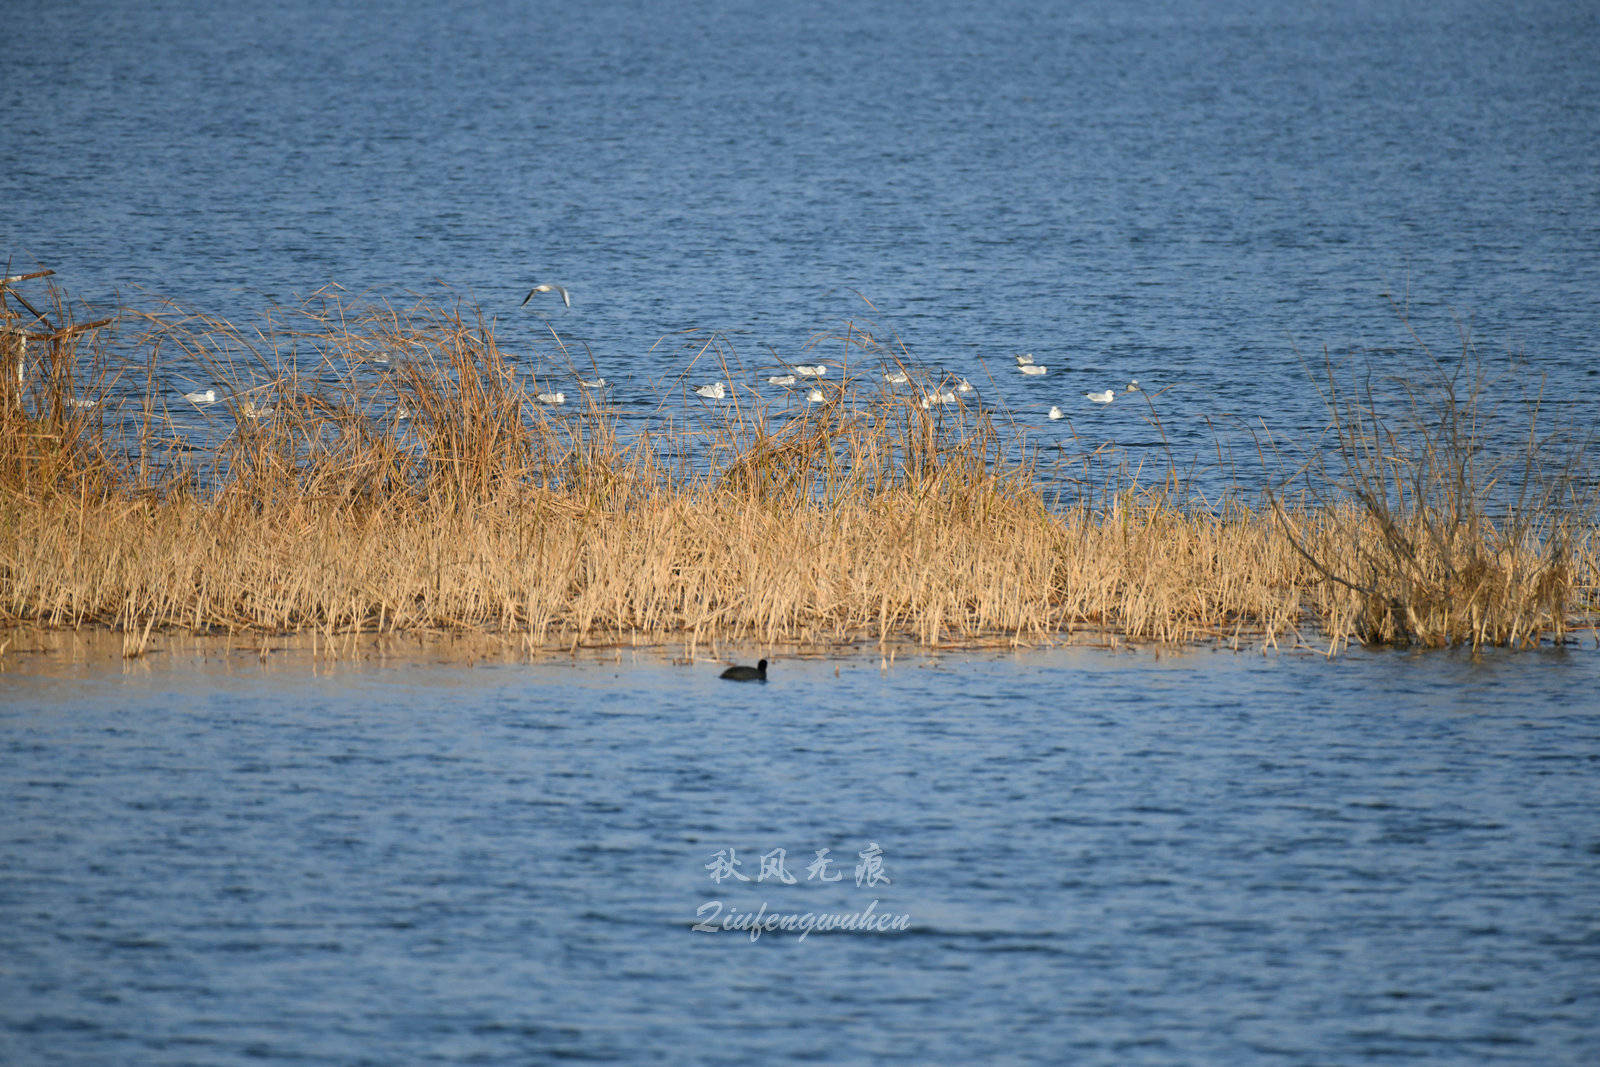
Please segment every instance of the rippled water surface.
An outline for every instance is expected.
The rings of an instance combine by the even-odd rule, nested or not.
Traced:
[[[682,667],[650,654],[473,667],[401,660],[316,669],[302,657],[164,656],[126,670],[14,654],[0,687],[0,776],[8,811],[0,842],[0,1058],[8,1062],[523,1062],[559,1058],[734,1062],[798,1056],[926,1061],[1591,1063],[1600,1051],[1600,828],[1594,804],[1600,737],[1593,652],[1469,657],[1355,653],[1348,658],[1065,650],[1013,654],[777,661],[766,686],[721,682],[711,662]],[[909,915],[903,932],[695,932],[714,899],[724,912]],[[858,855],[877,844],[888,883],[855,885]],[[761,877],[760,857],[781,847],[795,885]],[[843,879],[828,885],[806,873],[821,848]],[[723,849],[750,881],[711,880]]]

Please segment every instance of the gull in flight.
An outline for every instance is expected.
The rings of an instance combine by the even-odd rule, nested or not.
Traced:
[[[524,307],[536,294],[554,292],[559,294],[565,307],[571,308],[570,295],[564,287],[547,283],[540,283],[532,287],[521,303]]]
[[[770,376],[766,379],[767,383],[782,386],[793,386],[796,382],[796,376],[793,374],[780,375]]]
[[[724,385],[722,381],[717,381],[710,384],[695,387],[695,393],[703,398],[717,400],[725,399],[726,394]]]
[[[547,392],[536,393],[535,399],[544,404],[549,405],[560,405],[564,404],[566,399],[564,393],[559,391]]]
[[[1052,406],[1048,412],[1048,418],[1053,421],[1064,418],[1064,414],[1059,406]]]
[[[208,389],[203,392],[199,391],[184,393],[184,399],[196,404],[207,404],[216,402],[216,395],[214,389]]]
[[[1040,365],[1030,364],[1019,365],[1019,369],[1023,374],[1033,376],[1041,376],[1047,374],[1047,367]]]
[[[1116,395],[1113,389],[1107,389],[1099,392],[1087,392],[1084,394],[1087,399],[1096,404],[1111,404],[1114,400]]]

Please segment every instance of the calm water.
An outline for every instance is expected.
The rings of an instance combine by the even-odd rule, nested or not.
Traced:
[[[1592,650],[1507,657],[1122,655],[1082,651],[905,662],[784,662],[764,689],[650,659],[489,667],[395,664],[318,673],[302,662],[217,659],[65,673],[12,653],[0,688],[0,1062],[497,1062],[575,1057],[743,1062],[774,1056],[965,1061],[1593,1063],[1600,1052],[1596,656]],[[877,320],[1045,442],[1110,441],[1138,455],[1156,439],[1141,404],[1087,405],[1081,393],[1140,379],[1183,461],[1253,460],[1243,425],[1295,440],[1325,421],[1301,360],[1367,349],[1386,371],[1416,365],[1391,297],[1443,355],[1469,322],[1505,394],[1542,383],[1551,418],[1587,428],[1600,395],[1600,12],[1592,2],[1163,3],[838,5],[395,3],[378,12],[311,3],[62,2],[13,17],[0,83],[0,250],[18,271],[42,262],[90,303],[169,297],[241,321],[329,282],[388,297],[445,283],[483,303],[507,345],[533,360],[548,325],[590,348],[624,413],[643,413],[688,357],[672,330],[724,330],[752,381],[840,318]],[[910,915],[904,932],[741,935],[690,930],[707,900],[749,911]],[[712,883],[705,865],[731,847],[754,876],[762,853],[784,848],[798,882]],[[877,842],[891,883],[856,887],[857,854]],[[574,305],[518,304],[533,280],[567,285]],[[825,847],[845,877],[826,886],[804,872]],[[1023,380],[1010,357],[1026,350],[1053,371]]]
[[[1049,444],[1072,432],[1136,449],[1154,440],[1143,404],[1088,405],[1081,394],[1138,379],[1152,392],[1181,460],[1216,461],[1215,434],[1254,466],[1243,424],[1295,438],[1324,421],[1300,358],[1409,345],[1386,295],[1410,296],[1415,325],[1445,356],[1457,349],[1456,319],[1469,323],[1507,382],[1538,383],[1573,422],[1592,425],[1600,361],[1600,7],[1568,0],[1321,3],[1288,2],[1020,4],[831,4],[648,3],[384,5],[385,13],[316,3],[68,2],[28,11],[27,39],[85,43],[7,49],[0,135],[0,247],[18,267],[45,262],[86,299],[164,295],[238,319],[329,282],[391,296],[444,281],[481,300],[513,350],[536,343],[546,320],[593,351],[623,410],[649,411],[662,380],[688,359],[671,330],[726,330],[755,380],[773,349],[795,362],[812,332],[846,317],[884,322],[930,364],[967,377]],[[560,281],[575,294],[570,313],[549,298],[519,310],[530,280]],[[1054,369],[1042,380],[1018,376],[1009,357],[1026,350]],[[1065,405],[1071,423],[1043,419],[1051,403]]]
[[[121,672],[13,657],[1,684],[0,775],[8,809],[0,839],[0,1059],[8,1063],[533,1062],[556,1058],[736,1062],[792,1058],[1133,1063],[1593,1063],[1600,1052],[1600,825],[1594,809],[1600,714],[1591,698],[1600,670],[1593,652],[1487,657],[1358,654],[1332,665],[1318,657],[1061,651],[926,659],[778,661],[767,686],[720,682],[713,663],[677,667],[651,656],[472,668],[399,662],[314,671],[303,659],[175,658]],[[712,933],[691,930],[709,900],[743,912],[908,914],[904,932]],[[856,888],[853,869],[874,842],[890,882]],[[761,854],[783,847],[795,885],[759,880]],[[750,882],[713,882],[706,865],[730,848]],[[825,847],[843,880],[825,886],[805,869]]]

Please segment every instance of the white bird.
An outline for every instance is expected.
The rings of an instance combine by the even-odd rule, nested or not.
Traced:
[[[696,387],[695,393],[704,398],[715,400],[721,400],[725,398],[726,394],[723,382],[717,381],[710,384]]]
[[[184,394],[184,399],[196,404],[206,404],[215,402],[216,398],[215,389],[208,389],[203,392],[189,392]]]
[[[592,390],[601,389],[607,386],[607,380],[602,377],[597,379],[587,380],[579,379],[579,386],[587,390]]]
[[[536,294],[554,292],[559,294],[565,307],[570,308],[571,304],[569,293],[563,286],[546,283],[541,283],[532,287],[521,303],[524,307]]]
[[[271,407],[258,407],[252,402],[247,400],[243,402],[241,409],[241,413],[246,417],[253,420],[257,420],[275,413],[275,409]]]
[[[75,398],[69,398],[69,403],[74,407],[80,409],[91,409],[97,406],[100,401],[93,399]]]
[[[1113,389],[1108,389],[1098,392],[1087,392],[1084,394],[1087,399],[1096,404],[1111,404],[1114,400],[1116,395]]]
[[[1047,367],[1040,365],[1026,364],[1024,365],[1019,365],[1019,369],[1023,374],[1033,376],[1041,376],[1047,374]]]
[[[1034,365],[1034,356],[1030,353],[1020,354],[1015,356],[1016,363],[1019,367],[1026,366]]]
[[[394,410],[394,417],[398,420],[402,420],[409,419],[411,414],[405,406],[397,406]]]
[[[940,390],[927,394],[921,401],[922,409],[928,409],[935,404],[944,405],[949,405],[957,402],[956,393],[946,390]]]
[[[1048,418],[1053,421],[1064,418],[1064,414],[1059,406],[1053,406],[1049,409]]]
[[[958,383],[956,387],[956,392],[963,394],[971,393],[974,388],[966,379],[958,379]]]
[[[796,382],[796,376],[793,374],[780,375],[770,376],[766,379],[767,383],[782,386],[793,386]]]
[[[559,391],[553,392],[541,392],[535,394],[535,399],[541,403],[554,406],[564,404],[566,399],[564,393]]]
[[[821,389],[813,386],[808,392],[806,398],[808,402],[812,404],[821,403],[826,399]]]
[[[822,377],[826,376],[827,366],[819,364],[817,365],[797,365],[793,368],[796,374],[806,377]]]
[[[892,384],[907,384],[909,381],[909,377],[903,370],[886,371],[883,376],[885,382]]]
[[[1124,391],[1128,393],[1139,392],[1141,390],[1137,379],[1131,379]]]

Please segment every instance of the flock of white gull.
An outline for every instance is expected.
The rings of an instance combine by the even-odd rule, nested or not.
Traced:
[[[974,392],[974,387],[965,378],[958,378],[948,387],[940,386],[926,392],[918,401],[923,409],[956,404],[960,395]],[[790,372],[768,376],[764,379],[770,386],[795,387],[802,379],[814,383],[827,376],[828,368],[825,364],[794,365]],[[705,400],[720,401],[728,398],[728,388],[722,380],[694,386],[694,393]],[[1048,374],[1048,367],[1035,363],[1031,354],[1016,355],[1018,369],[1024,376],[1037,377]],[[219,397],[215,388],[183,393],[183,399],[199,407],[216,403]],[[244,417],[255,420],[272,415],[275,410],[246,400],[240,404],[239,411]],[[1113,388],[1083,393],[1085,399],[1097,405],[1108,405],[1116,400],[1118,392]],[[562,391],[538,391],[533,399],[547,406],[565,405],[568,396]],[[883,380],[890,385],[907,385],[912,380],[905,370],[895,369],[883,372]],[[809,384],[804,398],[810,404],[826,403],[828,396],[818,384]],[[587,392],[602,390],[610,384],[606,378],[578,379],[579,386]],[[1062,407],[1052,405],[1046,415],[1051,421],[1066,418]],[[1121,391],[1126,394],[1141,391],[1135,378]],[[91,407],[97,402],[90,400],[73,400],[77,407]],[[403,419],[410,416],[403,406],[395,409],[396,417]]]
[[[829,399],[817,382],[827,376],[828,368],[825,364],[799,364],[784,373],[766,376],[766,384],[791,388],[804,380],[808,383],[805,398],[809,404],[823,404]],[[926,392],[919,400],[922,409],[956,404],[960,394],[972,393],[974,388],[966,379],[958,378],[948,387],[941,385]],[[1031,353],[1015,355],[1017,370],[1027,377],[1043,377],[1049,373],[1048,367],[1037,363]],[[562,286],[544,283],[533,286],[523,301],[524,306],[537,294],[556,293],[565,307],[571,308],[570,293]],[[720,401],[728,397],[725,382],[719,380],[694,387],[694,393],[705,400]],[[215,388],[183,393],[184,400],[199,406],[212,404],[219,400]],[[1113,387],[1084,393],[1084,398],[1095,405],[1113,404],[1119,394]],[[272,415],[275,409],[244,401],[238,409],[249,419],[258,419]],[[540,404],[558,406],[566,403],[566,394],[561,391],[541,391],[534,394]],[[883,380],[890,385],[909,385],[912,377],[903,369],[883,371]],[[589,392],[605,389],[609,384],[604,377],[578,380],[579,387]],[[1061,407],[1053,405],[1047,411],[1048,420],[1059,420],[1067,417]],[[1138,381],[1134,378],[1123,388],[1123,394],[1141,392]],[[402,406],[393,410],[397,418],[409,418],[409,412]],[[98,402],[91,400],[73,400],[77,407],[91,407]]]

